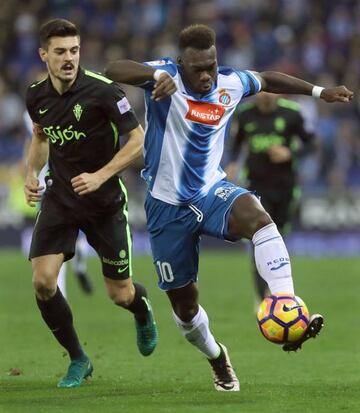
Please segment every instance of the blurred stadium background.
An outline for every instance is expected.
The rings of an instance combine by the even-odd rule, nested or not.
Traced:
[[[357,411],[360,404],[358,367],[360,351],[357,306],[359,294],[360,212],[360,135],[359,122],[360,100],[360,1],[343,0],[3,0],[0,5],[0,347],[3,351],[0,363],[0,412],[119,412],[235,412],[279,411],[280,406],[290,406],[293,412],[318,412]],[[205,247],[219,249],[202,255],[200,270],[202,301],[210,316],[214,331],[229,347],[234,365],[238,368],[243,387],[242,394],[224,395],[213,392],[208,366],[194,350],[186,344],[174,325],[166,298],[156,287],[154,270],[151,263],[142,202],[146,190],[136,168],[125,175],[130,195],[130,216],[133,226],[136,252],[145,254],[134,261],[137,278],[149,287],[160,331],[159,347],[151,358],[140,359],[134,344],[133,322],[124,311],[116,311],[105,296],[99,275],[99,264],[95,258],[89,259],[89,270],[96,286],[93,296],[85,297],[75,285],[74,277],[69,277],[69,297],[80,334],[96,368],[94,381],[64,397],[54,387],[67,365],[61,350],[51,338],[37,312],[31,288],[30,265],[19,251],[22,230],[28,223],[22,204],[22,156],[27,134],[23,119],[25,90],[43,68],[37,53],[38,44],[37,35],[40,24],[53,16],[67,18],[79,25],[82,35],[81,65],[90,69],[102,71],[107,60],[127,58],[143,61],[163,56],[176,56],[176,39],[180,28],[191,23],[205,23],[217,30],[219,60],[222,64],[261,71],[271,69],[280,70],[323,86],[344,84],[355,92],[355,100],[349,105],[329,105],[311,98],[299,99],[306,120],[314,127],[318,140],[317,150],[301,162],[299,178],[302,193],[293,231],[286,240],[293,255],[293,268],[299,293],[306,301],[311,311],[322,311],[326,319],[326,330],[317,340],[295,356],[285,356],[279,348],[262,339],[254,319],[249,257],[239,253],[239,246],[226,244],[232,253],[220,250],[225,244],[204,238]],[[143,121],[143,94],[134,88],[127,88],[128,97]]]
[[[82,66],[102,72],[106,61],[118,58],[127,58],[143,61],[162,56],[176,56],[176,35],[182,27],[193,22],[202,22],[210,25],[217,30],[219,60],[222,64],[261,71],[271,69],[283,71],[323,86],[342,84],[355,91],[355,101],[350,105],[328,105],[310,98],[299,98],[306,120],[314,126],[318,141],[317,151],[301,162],[299,179],[302,189],[302,196],[293,232],[288,240],[290,250],[297,254],[309,254],[354,255],[360,252],[360,151],[359,120],[360,100],[359,96],[360,78],[360,2],[353,0],[241,0],[121,0],[13,0],[0,3],[0,187],[0,246],[18,246],[24,212],[11,201],[11,193],[19,184],[14,178],[21,168],[21,160],[26,133],[23,119],[24,109],[24,91],[43,68],[37,53],[38,43],[37,36],[39,25],[49,18],[62,17],[72,20],[79,25],[82,35]],[[145,189],[136,172],[126,174],[131,196],[131,218],[135,226],[135,247],[141,250],[148,249],[146,237],[141,237],[144,227],[142,200]],[[143,104],[141,91],[132,88],[127,90],[130,99],[140,118],[143,119]]]

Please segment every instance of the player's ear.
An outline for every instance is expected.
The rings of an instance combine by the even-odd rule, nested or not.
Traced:
[[[38,49],[38,50],[40,57],[43,62],[45,62],[48,60],[46,59],[47,51],[45,49],[41,48]]]
[[[178,56],[177,59],[177,63],[180,65],[182,65],[182,60],[180,56]]]

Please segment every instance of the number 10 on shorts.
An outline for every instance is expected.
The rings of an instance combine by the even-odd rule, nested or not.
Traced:
[[[164,282],[172,282],[174,281],[174,277],[172,269],[170,263],[166,262],[155,261],[158,268],[158,272],[161,278],[161,281]]]

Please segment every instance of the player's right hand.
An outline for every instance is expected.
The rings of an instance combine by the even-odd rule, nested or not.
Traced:
[[[41,201],[42,196],[42,192],[44,188],[43,186],[39,186],[39,181],[36,177],[32,176],[27,176],[25,180],[24,190],[26,202],[30,207],[35,207],[37,203]]]
[[[291,151],[289,148],[282,145],[274,145],[269,148],[268,153],[271,162],[276,164],[290,161],[292,157]]]
[[[157,81],[155,82],[151,98],[156,101],[159,101],[165,98],[170,96],[176,92],[177,88],[177,87],[173,79],[170,75],[166,73],[162,73]]]

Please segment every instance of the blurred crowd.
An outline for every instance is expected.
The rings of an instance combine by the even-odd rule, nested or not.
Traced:
[[[23,120],[24,108],[24,92],[43,67],[38,56],[38,29],[43,22],[54,17],[66,18],[76,23],[81,31],[81,64],[88,69],[102,71],[107,61],[122,58],[144,61],[164,56],[177,57],[176,39],[181,28],[192,23],[206,23],[217,31],[218,60],[221,64],[243,69],[262,70],[280,70],[323,86],[344,84],[355,92],[354,102],[350,105],[329,105],[311,98],[299,99],[307,122],[313,126],[318,139],[318,150],[304,161],[300,176],[304,186],[346,188],[360,185],[360,138],[359,134],[360,88],[360,1],[351,0],[138,0],[9,0],[0,3],[0,181],[4,181],[9,166],[21,158],[26,133]],[[141,120],[143,116],[142,93],[132,88],[126,91]]]

